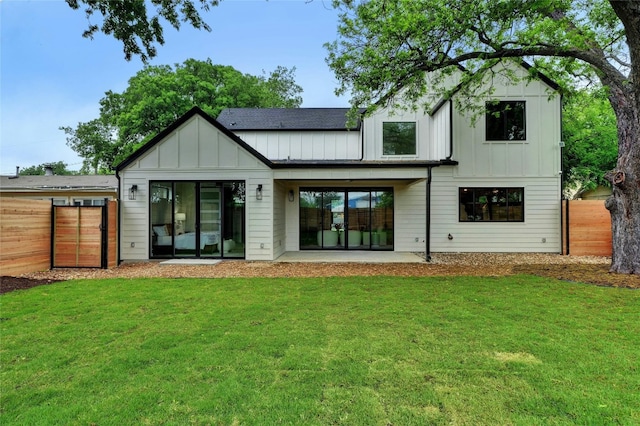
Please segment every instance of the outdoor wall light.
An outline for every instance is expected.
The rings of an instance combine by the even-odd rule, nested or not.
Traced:
[[[128,197],[129,200],[135,200],[138,187],[135,183],[134,185],[131,186],[129,190]]]
[[[262,191],[263,185],[261,184],[259,184],[256,189],[256,200],[262,200]]]
[[[289,190],[288,195],[288,200],[291,202],[295,201],[294,200],[294,192],[293,190]]]

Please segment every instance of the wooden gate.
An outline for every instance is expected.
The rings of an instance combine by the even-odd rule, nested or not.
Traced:
[[[108,205],[103,206],[54,206],[52,213],[52,256],[51,267],[91,267],[108,268],[108,252],[107,248],[108,236]]]
[[[567,254],[579,256],[612,256],[612,240],[611,219],[610,212],[606,209],[604,200],[563,200],[562,206],[563,214],[563,254]]]

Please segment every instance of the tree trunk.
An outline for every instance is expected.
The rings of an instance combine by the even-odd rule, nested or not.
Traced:
[[[640,1],[616,1],[610,0],[610,4],[621,21],[625,29],[627,45],[629,50],[630,68],[629,75],[625,82],[609,84],[610,92],[609,98],[617,118],[618,134],[618,159],[616,169],[606,175],[611,182],[613,190],[605,205],[611,212],[613,245],[611,272],[640,275]],[[609,80],[605,74],[603,81]]]
[[[640,274],[640,126],[637,121],[633,123],[630,119],[621,120],[619,116],[618,121],[619,133],[625,133],[621,137],[628,138],[626,143],[619,142],[619,152],[616,170],[609,173],[607,177],[612,183],[612,194],[606,201],[605,205],[611,214],[612,228],[612,257],[611,272],[629,274]],[[639,116],[636,111],[635,120]]]

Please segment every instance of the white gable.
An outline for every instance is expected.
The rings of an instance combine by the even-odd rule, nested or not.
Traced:
[[[255,156],[200,116],[195,115],[176,130],[157,143],[150,149],[125,168],[125,170],[152,170],[181,171],[207,169],[254,169],[265,170],[269,167]]]

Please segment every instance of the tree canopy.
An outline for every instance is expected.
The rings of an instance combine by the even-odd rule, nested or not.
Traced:
[[[334,4],[342,8],[337,41],[328,45],[328,64],[334,71],[339,82],[338,94],[351,93],[354,108],[384,105],[394,105],[396,97],[413,106],[421,102],[429,86],[438,87],[424,75],[430,72],[438,78],[445,78],[459,72],[465,90],[457,93],[456,98],[490,96],[492,88],[482,84],[498,62],[509,59],[525,59],[533,64],[529,77],[542,73],[561,83],[578,79],[582,85],[597,80],[607,91],[608,100],[616,116],[618,155],[615,166],[606,176],[614,189],[605,206],[611,211],[613,239],[612,272],[640,274],[640,2],[608,0],[544,0],[532,2],[517,0],[335,0]],[[444,90],[442,95],[451,97],[451,93]]]
[[[19,175],[45,175],[46,171],[44,170],[48,167],[51,167],[54,175],[73,175],[77,173],[67,169],[67,164],[62,161],[51,163],[43,163],[43,164],[26,167],[19,171]]]
[[[84,159],[82,171],[96,173],[109,171],[144,142],[168,126],[194,106],[198,106],[209,114],[215,117],[225,108],[236,107],[299,107],[302,102],[301,94],[302,88],[294,82],[295,69],[279,67],[268,75],[256,76],[242,73],[230,66],[216,65],[209,60],[203,61],[188,59],[183,64],[154,66],[147,66],[130,79],[127,89],[120,94],[109,90],[100,101],[100,116],[88,122],[80,123],[75,127],[61,127],[67,135],[67,144]]]
[[[182,22],[187,23],[195,28],[210,31],[210,27],[203,20],[198,9],[208,11],[211,6],[219,5],[219,0],[128,0],[124,1],[102,0],[66,0],[67,4],[74,10],[83,9],[88,22],[88,27],[83,33],[83,37],[92,38],[98,31],[111,36],[122,42],[125,59],[129,60],[134,56],[139,56],[144,63],[157,55],[156,44],[164,45],[163,25],[169,24],[176,29],[180,29]]]
[[[606,91],[600,88],[594,90],[586,89],[577,90],[570,95],[565,97],[563,109],[563,129],[562,140],[566,143],[563,150],[564,188],[565,198],[572,199],[580,196],[583,192],[594,189],[598,186],[610,186],[610,182],[605,179],[605,174],[615,167],[618,153],[616,119],[610,104],[606,97]]]

